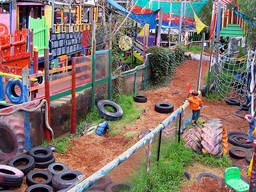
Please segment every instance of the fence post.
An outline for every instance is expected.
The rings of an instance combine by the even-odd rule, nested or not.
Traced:
[[[148,60],[148,56],[146,55],[145,67],[144,72],[144,90],[146,90],[146,84],[147,78],[147,74]]]
[[[112,96],[111,94],[112,90],[112,50],[110,46],[109,55],[109,67],[108,82],[109,80],[108,85],[108,99],[111,100]]]
[[[161,143],[162,133],[162,129],[159,134],[158,146],[157,157],[157,161],[159,161],[160,155]]]
[[[44,59],[45,75],[45,97],[47,101],[48,109],[48,116],[49,126],[50,124],[50,93],[49,76],[49,48],[45,48],[44,51]],[[48,129],[45,129],[45,133],[47,141],[50,141],[51,140],[51,136],[50,133]]]
[[[182,111],[179,116],[179,121],[178,134],[178,143],[180,143],[181,132],[181,128],[182,118],[183,108]]]
[[[72,120],[71,118],[72,127],[71,134],[75,134],[76,132],[76,65],[73,57],[72,59]]]
[[[91,100],[91,105],[93,109],[95,102],[95,66],[96,68],[95,64],[95,60],[96,54],[95,56],[96,48],[96,44],[95,33],[96,28],[95,13],[95,8],[93,8],[93,13],[92,30],[92,41],[91,41],[92,43],[91,47],[92,53],[91,51],[92,59],[92,86],[91,91],[92,95]]]
[[[25,148],[28,152],[31,148],[31,144],[30,129],[29,114],[28,112],[24,112],[24,127],[25,143]],[[29,70],[27,65],[22,71],[22,75],[23,93],[23,103],[28,102],[28,82]]]
[[[137,68],[134,75],[134,93],[136,96],[136,88],[137,74]]]

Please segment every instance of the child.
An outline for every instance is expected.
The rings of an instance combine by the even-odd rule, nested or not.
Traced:
[[[203,102],[202,101],[198,96],[200,94],[196,91],[192,91],[192,97],[187,98],[187,100],[188,100],[190,104],[190,108],[192,111],[192,121],[194,121],[193,124],[197,124],[197,120],[199,119],[200,115],[200,110],[202,107]]]
[[[252,135],[256,126],[256,120],[253,116],[252,118],[252,115],[248,114],[244,116],[246,117],[244,118],[248,121],[249,127],[248,134],[249,140],[246,141],[248,142],[253,142],[253,139]]]

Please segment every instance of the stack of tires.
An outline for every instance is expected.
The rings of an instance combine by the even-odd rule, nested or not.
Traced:
[[[6,190],[6,188],[20,187],[23,181],[24,177],[26,177],[26,183],[28,187],[25,192],[36,192],[42,191],[47,192],[60,191],[67,188],[80,180],[84,176],[81,172],[68,169],[68,166],[62,163],[56,163],[54,158],[53,153],[49,147],[34,147],[27,154],[23,154],[19,156],[15,157],[9,161],[8,165],[0,165],[0,192],[1,192],[1,187],[7,192],[7,191],[11,192],[11,190]]]
[[[223,153],[223,146],[222,139],[223,125],[222,121],[219,119],[210,119],[206,121],[205,121],[202,127],[194,127],[190,129],[188,129],[184,131],[182,136],[185,142],[185,145],[192,148],[194,151],[199,152],[208,153],[217,156],[221,156]]]

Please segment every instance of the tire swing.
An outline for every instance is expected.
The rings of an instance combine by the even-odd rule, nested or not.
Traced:
[[[172,104],[168,102],[159,102],[155,104],[155,111],[159,112],[160,113],[170,113],[174,111],[174,107],[173,104]]]
[[[7,84],[5,90],[5,92],[9,100],[13,103],[18,104],[22,102],[23,100],[23,89],[22,80],[20,79],[13,78],[11,79],[7,82]],[[15,89],[16,86],[18,86],[20,90],[20,94],[17,93]]]
[[[101,118],[105,118],[106,120],[110,120],[112,121],[121,119],[123,115],[123,111],[121,107],[119,105],[112,101],[108,100],[101,100],[97,102],[97,107],[99,111],[100,116]],[[113,108],[115,112],[111,112],[106,110],[106,109],[104,108],[108,106]]]

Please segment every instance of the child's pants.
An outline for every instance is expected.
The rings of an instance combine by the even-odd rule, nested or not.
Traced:
[[[192,120],[198,121],[197,120],[199,119],[200,115],[200,110],[192,110]]]
[[[249,140],[253,140],[253,135],[252,137],[253,133],[253,132],[255,128],[250,126],[248,127],[250,127],[248,131],[248,134]]]

